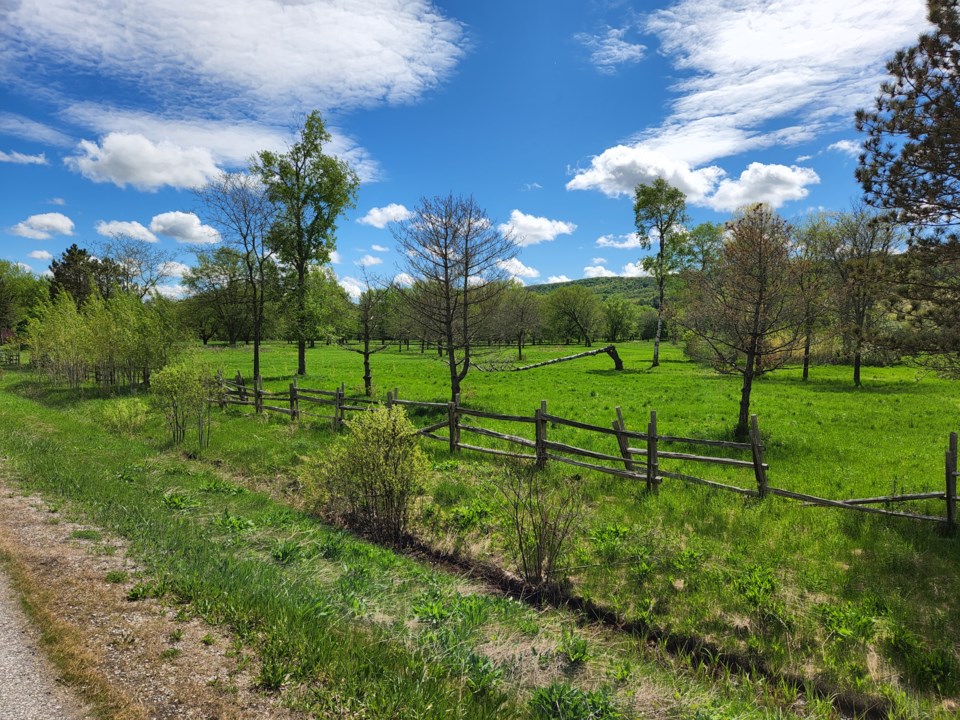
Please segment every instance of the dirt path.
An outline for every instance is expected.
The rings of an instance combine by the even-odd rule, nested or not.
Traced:
[[[0,568],[0,714],[6,720],[87,720],[91,716],[73,692],[57,680],[57,673],[40,650],[38,633],[24,613],[8,575]]]
[[[140,568],[126,555],[124,543],[96,528],[67,521],[63,512],[38,498],[19,494],[0,466],[0,556],[6,560],[6,574],[0,577],[0,717],[4,720],[85,720],[98,716],[120,720],[200,718],[253,718],[290,719],[304,717],[281,706],[277,697],[259,692],[255,687],[256,667],[247,650],[235,644],[229,635],[194,618],[185,609],[149,599],[130,601],[126,595],[139,580]],[[63,683],[79,688],[91,711],[69,701]],[[31,618],[25,618],[17,596],[23,596],[31,607]],[[51,673],[45,654],[54,658],[56,667]]]

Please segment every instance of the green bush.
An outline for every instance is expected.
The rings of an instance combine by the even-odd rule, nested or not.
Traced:
[[[168,366],[154,374],[152,381],[152,397],[155,403],[163,412],[174,444],[181,445],[185,439],[188,426],[192,426],[196,429],[197,447],[198,451],[208,446],[211,426],[210,404],[218,390],[212,371],[203,364],[187,360]]]
[[[148,418],[149,410],[147,403],[138,398],[123,398],[106,403],[103,407],[101,413],[101,420],[104,426],[115,433],[132,435],[137,433],[145,424]]]
[[[430,464],[420,446],[416,430],[400,406],[378,407],[347,422],[350,433],[337,440],[320,467],[322,489],[329,493],[329,508],[353,529],[368,534],[378,541],[397,544],[402,543],[407,535],[408,525],[419,487],[419,479],[427,473]]]

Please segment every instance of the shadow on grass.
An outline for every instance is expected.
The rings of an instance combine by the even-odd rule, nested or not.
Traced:
[[[81,403],[96,400],[107,400],[118,397],[130,397],[144,394],[143,389],[123,387],[110,389],[105,389],[93,386],[86,386],[79,388],[70,388],[65,386],[53,385],[42,379],[29,379],[25,378],[8,387],[11,392],[34,401],[46,407],[57,409],[71,408]]]

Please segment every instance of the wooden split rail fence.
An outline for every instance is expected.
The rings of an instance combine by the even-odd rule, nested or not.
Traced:
[[[531,416],[487,412],[465,407],[458,402],[431,402],[401,399],[397,388],[387,393],[386,406],[399,405],[422,409],[427,414],[433,414],[436,421],[418,430],[420,436],[447,444],[451,453],[466,451],[530,461],[543,468],[552,461],[644,483],[648,491],[657,492],[665,478],[758,498],[773,495],[815,506],[832,507],[874,514],[936,522],[953,534],[957,528],[957,433],[951,434],[945,456],[945,489],[941,491],[834,500],[769,486],[767,465],[756,414],[750,417],[749,442],[736,442],[659,434],[656,410],[651,412],[644,432],[629,430],[620,407],[608,428],[551,414],[544,400]],[[346,397],[344,384],[332,391],[300,388],[294,380],[286,392],[264,392],[260,379],[248,388],[239,373],[231,382],[218,375],[222,390],[219,401],[222,406],[229,404],[253,406],[257,412],[280,412],[295,420],[306,417],[330,421],[335,431],[343,427],[347,412],[365,411],[380,402],[366,397]],[[608,436],[615,443],[610,452],[578,447],[549,437],[559,427]],[[742,470],[752,477],[749,488],[703,477],[688,468],[712,465]],[[945,516],[922,514],[890,508],[895,503],[934,499],[945,503]],[[533,426],[531,437],[482,426],[484,420],[499,424]],[[464,433],[497,441],[501,447],[479,444],[480,440],[463,441]],[[311,404],[311,411],[301,410],[301,403]]]
[[[0,366],[12,367],[21,368],[21,354],[19,349],[0,347]]]

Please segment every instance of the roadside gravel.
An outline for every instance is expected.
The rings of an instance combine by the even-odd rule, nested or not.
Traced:
[[[20,606],[18,598],[6,573],[0,568],[0,716],[5,720],[85,720],[90,717],[81,704],[64,686],[58,683],[54,671],[39,649],[36,634]]]

